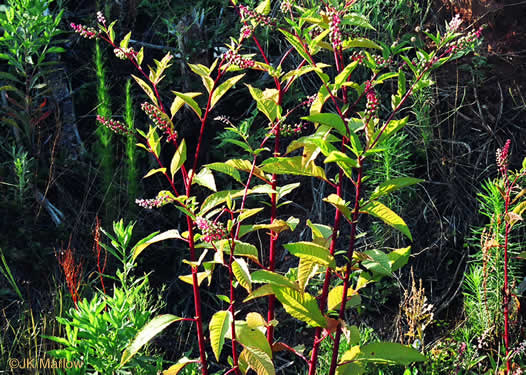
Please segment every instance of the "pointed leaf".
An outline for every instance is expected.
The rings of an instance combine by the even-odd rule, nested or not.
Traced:
[[[158,173],[164,173],[166,172],[166,168],[159,168],[157,169],[153,169],[148,172],[143,178],[146,178]]]
[[[294,157],[278,157],[270,158],[264,161],[261,167],[261,170],[269,173],[284,174],[301,175],[315,177],[326,180],[325,173],[323,169],[311,162],[304,165],[303,162],[302,156],[296,156]]]
[[[382,220],[382,221],[398,230],[412,240],[412,237],[408,227],[404,220],[395,213],[385,205],[377,201],[371,201],[363,207],[362,210],[363,211]]]
[[[387,255],[389,259],[391,270],[393,272],[399,269],[405,265],[406,265],[409,259],[410,254],[411,246],[394,250],[388,254]]]
[[[376,199],[380,197],[388,194],[396,190],[409,186],[423,182],[425,180],[409,177],[400,177],[402,178],[397,178],[390,180],[385,181],[378,186],[373,193],[369,199]]]
[[[217,191],[215,180],[215,179],[211,170],[205,167],[203,167],[198,174],[194,176],[192,183],[193,184],[195,183],[205,187],[215,192]]]
[[[282,304],[285,309],[289,314],[298,319],[305,322],[311,326],[316,327],[326,327],[327,322],[321,311],[315,298],[307,292],[302,293],[296,290],[274,286],[273,287],[274,293],[276,297]]]
[[[272,355],[272,351],[267,339],[261,328],[256,328],[249,326],[247,322],[241,321],[236,321],[236,340],[244,346],[245,348],[250,347],[260,350],[270,356]]]
[[[217,311],[212,317],[210,321],[209,327],[210,333],[210,343],[215,356],[218,361],[224,344],[225,338],[226,333],[230,328],[232,320],[232,315],[230,311]]]
[[[171,366],[166,370],[162,372],[162,375],[177,375],[187,364],[198,362],[198,360],[192,360],[186,357],[183,357],[175,364]]]
[[[329,293],[327,301],[327,310],[334,310],[339,309],[343,299],[343,294],[344,288],[342,284],[333,288]],[[359,298],[358,292],[348,287],[346,300],[353,297],[358,296]]]
[[[152,102],[157,106],[158,102],[153,90],[152,89],[145,81],[138,77],[132,74],[132,76],[139,85],[147,95]]]
[[[376,363],[395,364],[406,366],[414,362],[426,361],[426,357],[418,351],[412,348],[397,343],[385,342],[377,342],[362,346],[359,353],[356,357],[356,361],[363,361]]]
[[[168,239],[176,239],[181,237],[181,236],[178,230],[172,229],[159,234],[147,241],[143,243],[137,245],[132,249],[133,253],[133,258],[131,259],[135,260],[139,254],[152,244],[158,242]]]
[[[184,106],[185,102],[185,100],[178,96],[177,95],[174,99],[170,108],[170,112],[172,117],[173,118],[178,111]],[[202,94],[199,92],[187,92],[189,93],[185,93],[185,95],[191,98],[197,97],[198,96]]]
[[[207,167],[212,170],[226,174],[234,178],[237,182],[242,183],[242,181],[239,173],[238,170],[231,166],[225,163],[218,162],[216,163],[206,164],[205,167]]]
[[[197,114],[200,119],[202,115],[202,113],[201,109],[197,103],[193,98],[194,97],[200,94],[201,93],[182,93],[175,91],[172,90],[173,95],[174,94],[179,98],[186,104]],[[175,112],[180,108],[180,105],[174,101],[173,105],[172,103],[172,108],[177,109]],[[171,111],[173,117],[174,111]]]
[[[250,273],[248,266],[244,259],[238,258],[232,264],[232,270],[236,278],[240,285],[250,293],[252,292],[252,285]]]
[[[240,74],[229,79],[224,82],[214,90],[212,96],[210,105],[210,109],[212,109],[217,103],[221,98],[224,95],[241,79],[243,78],[245,74]]]
[[[250,368],[251,368],[255,371],[257,375],[275,375],[275,371],[273,363],[271,358],[268,354],[261,350],[254,347],[245,347],[241,354],[244,358]]]
[[[335,194],[332,194],[328,197],[323,199],[324,201],[329,203],[338,209],[344,216],[349,222],[352,222],[352,217],[351,212],[348,206],[348,202],[345,202],[342,198]]]
[[[347,136],[347,129],[344,122],[339,115],[332,113],[319,113],[313,115],[302,117],[303,120],[309,121],[314,123],[318,123],[329,126],[330,128],[334,128],[340,135]]]
[[[324,266],[331,268],[335,268],[335,261],[333,256],[329,252],[327,248],[318,244],[311,242],[297,242],[283,245],[290,253],[300,258],[312,261]]]
[[[269,0],[262,0],[258,6],[256,7],[255,11],[260,14],[264,15],[268,15],[270,13],[271,9],[271,1]]]
[[[266,270],[259,270],[251,273],[252,282],[257,283],[266,283],[270,284],[275,287],[282,288],[291,288],[297,290],[299,289],[298,285],[294,282],[283,276],[274,272]]]
[[[185,140],[183,139],[177,149],[171,161],[170,168],[172,180],[177,172],[185,162],[187,157],[186,152],[187,152]]]
[[[251,312],[247,314],[246,318],[247,326],[252,329],[262,327],[266,327],[267,323],[263,317],[262,316],[262,315],[256,312]]]
[[[373,260],[367,260],[362,262],[362,265],[369,270],[379,275],[385,276],[389,276],[392,274],[391,270],[390,261],[389,257],[381,251],[377,250],[368,250],[363,253],[365,254]]]
[[[169,314],[164,314],[166,315],[161,315],[154,318],[143,327],[138,333],[134,339],[127,347],[123,353],[120,362],[121,366],[128,362],[139,350],[155,336],[162,331],[169,325],[177,321],[182,320],[182,318]]]
[[[259,288],[254,290],[249,295],[243,302],[246,302],[256,298],[262,297],[274,294],[273,291],[272,286],[269,284],[265,284]]]
[[[309,281],[316,273],[319,267],[317,263],[313,261],[309,260],[305,258],[300,258],[298,269],[298,283],[301,291],[304,291]]]

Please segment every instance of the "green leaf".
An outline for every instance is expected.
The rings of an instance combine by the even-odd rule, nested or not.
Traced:
[[[148,172],[143,178],[146,178],[158,173],[164,173],[166,172],[166,168],[159,168],[157,169],[153,169]]]
[[[237,320],[236,323],[236,340],[242,344],[245,348],[250,347],[255,348],[262,351],[268,355],[272,357],[272,350],[268,341],[267,341],[266,337],[260,329],[249,326],[248,322],[241,321]],[[247,314],[247,320],[250,318]]]
[[[334,128],[340,135],[347,136],[347,130],[343,121],[339,115],[332,113],[319,113],[313,115],[302,117],[303,120],[309,121],[314,123],[318,123],[329,126],[330,128]]]
[[[218,362],[224,344],[225,338],[226,333],[230,328],[232,320],[232,315],[230,311],[217,311],[212,317],[210,321],[209,327],[210,333],[210,343],[215,356]]]
[[[309,281],[316,273],[318,269],[318,265],[317,262],[312,261],[305,258],[300,258],[298,266],[297,274],[298,280],[297,280],[301,291],[304,291]]]
[[[365,369],[363,367],[360,363],[346,363],[346,364],[338,366],[336,370],[336,375],[361,375],[365,373]]]
[[[301,42],[292,34],[280,28],[279,31],[284,35],[287,40],[295,49],[302,58],[310,65],[311,65],[311,59],[305,49]]]
[[[256,7],[255,11],[260,14],[264,15],[268,15],[270,13],[271,9],[271,1],[269,0],[262,0],[258,6]]]
[[[249,296],[242,302],[246,302],[251,300],[257,298],[274,294],[273,292],[272,285],[268,284],[266,284],[250,293]]]
[[[132,248],[133,256],[132,260],[135,260],[139,254],[152,244],[158,242],[168,239],[177,239],[181,237],[179,231],[175,229],[172,229],[159,234],[155,236],[149,240],[145,242],[139,243]]]
[[[207,67],[201,64],[194,64],[188,63],[188,65],[192,71],[201,77],[209,77],[210,73],[210,69]]]
[[[202,113],[201,109],[197,103],[193,98],[194,97],[201,94],[197,93],[197,95],[193,95],[196,94],[196,93],[182,93],[175,91],[172,90],[173,95],[174,94],[192,109],[197,115],[201,120]],[[180,108],[179,104],[175,104],[175,100],[173,104],[172,103],[172,108],[178,109]],[[174,113],[172,109],[172,117]]]
[[[139,85],[147,95],[152,102],[157,106],[158,106],[158,102],[153,90],[152,89],[145,81],[138,77],[132,74],[132,76]]]
[[[120,48],[124,49],[128,48],[129,41],[131,37],[131,32],[130,30],[121,41],[120,44]]]
[[[382,49],[381,46],[374,42],[366,38],[357,38],[353,39],[348,39],[344,41],[342,46],[343,50],[350,48],[365,48],[378,49]]]
[[[326,180],[325,173],[323,169],[311,162],[304,165],[302,156],[297,156],[293,157],[278,157],[270,158],[264,161],[260,169],[264,172],[280,174],[284,174],[301,175],[315,177]]]
[[[396,190],[409,186],[423,182],[425,180],[409,177],[400,177],[402,178],[397,178],[385,181],[378,186],[373,193],[369,199],[377,199],[382,196],[384,196]]]
[[[344,201],[343,199],[336,194],[332,194],[328,197],[322,200],[332,205],[340,211],[349,222],[352,222],[352,215],[350,210],[348,206],[349,203]]]
[[[274,89],[266,89],[263,91],[257,88],[252,87],[251,85],[247,84],[247,86],[251,95],[257,104],[257,108],[268,118],[270,122],[274,122],[280,114],[280,108],[277,103],[278,103],[279,90]]]
[[[327,302],[327,310],[335,310],[339,308],[342,302],[343,298],[343,293],[344,289],[343,284],[335,287],[329,292]],[[350,298],[353,299],[356,297],[359,297],[355,300],[361,300],[357,292],[351,288],[348,288],[347,292],[347,296],[346,300]]]
[[[203,216],[209,211],[215,207],[227,201],[228,197],[232,199],[240,197],[244,194],[244,190],[227,190],[223,191],[220,191],[216,193],[209,195],[202,203],[200,212],[200,216]]]
[[[260,212],[265,208],[261,207],[260,208],[248,209],[243,209],[243,211],[238,217],[238,222],[241,222],[250,217]]]
[[[342,86],[348,79],[349,77],[358,65],[358,61],[353,61],[344,68],[335,78],[334,90],[339,90]]]
[[[237,240],[235,241],[234,256],[240,256],[245,257],[253,260],[259,262],[258,250],[254,245]],[[219,243],[219,248],[230,255],[231,245],[229,240],[221,240]]]
[[[265,270],[259,270],[251,273],[252,282],[257,283],[265,283],[270,284],[274,287],[283,288],[287,288],[285,289],[291,288],[299,291],[299,286],[295,282],[290,280],[284,276],[271,271]]]
[[[252,292],[252,285],[250,273],[247,264],[244,259],[236,259],[232,264],[232,270],[236,278],[240,285],[250,293]]]
[[[397,343],[385,342],[376,342],[361,347],[359,353],[356,357],[356,361],[361,361],[382,364],[397,364],[406,366],[414,362],[426,361],[426,357],[415,349]]]
[[[318,244],[311,242],[297,242],[283,245],[290,253],[300,258],[315,262],[326,267],[335,268],[335,261],[333,256],[329,252],[327,248]]]
[[[524,251],[520,253],[517,257],[517,258],[524,259],[526,260],[526,251]]]
[[[207,167],[212,170],[222,173],[226,174],[234,178],[237,182],[242,183],[241,177],[237,169],[225,163],[218,162],[216,163],[206,164],[205,167]]]
[[[390,261],[389,257],[381,251],[377,250],[368,250],[368,251],[363,252],[373,260],[367,260],[362,262],[362,265],[369,270],[379,275],[384,276],[389,276],[392,274],[391,270]]]
[[[215,180],[212,171],[206,167],[203,167],[198,174],[194,176],[192,183],[193,184],[195,183],[205,187],[215,192],[217,191]]]
[[[329,92],[325,85],[322,85],[320,88],[318,93],[310,109],[310,115],[313,115],[321,113],[321,111],[325,103],[330,96]]]
[[[344,153],[339,151],[332,151],[326,158],[323,163],[336,162],[340,165],[340,163],[343,164],[348,167],[353,168],[358,168],[359,166],[356,160],[352,159]]]
[[[408,227],[404,220],[395,213],[385,205],[377,201],[369,201],[361,210],[365,212],[380,219],[385,223],[393,227],[398,230],[412,240],[412,237]]]
[[[372,30],[376,30],[375,29],[369,22],[367,17],[363,15],[356,13],[350,13],[346,15],[345,15],[342,20],[342,24],[347,25],[356,26]]]
[[[187,157],[186,152],[187,152],[185,140],[183,139],[177,149],[171,161],[170,168],[172,180],[173,180],[175,175],[177,172],[182,166],[186,160]]]
[[[287,312],[294,317],[314,327],[326,327],[327,323],[326,319],[319,308],[316,300],[313,296],[306,292],[301,292],[288,288],[273,286],[273,290],[276,297],[280,301]]]
[[[171,366],[166,370],[162,372],[162,375],[177,375],[184,367],[190,363],[194,363],[199,361],[197,360],[192,360],[186,357],[183,357],[175,364]]]
[[[144,47],[141,47],[141,48],[136,57],[138,65],[140,66],[141,65],[144,58]]]
[[[186,102],[184,99],[176,94],[176,96],[174,99],[170,108],[170,112],[172,117],[172,119],[179,110],[181,109]],[[186,97],[192,99],[202,94],[199,92],[189,92],[184,94]],[[200,111],[200,109],[195,101],[193,101],[193,102],[199,111]],[[198,116],[200,117],[199,113]]]
[[[406,265],[409,259],[410,254],[411,246],[409,246],[404,248],[396,249],[387,254],[389,260],[391,271],[395,271]]]
[[[121,358],[120,364],[121,366],[128,362],[139,350],[155,336],[162,331],[169,325],[177,321],[182,320],[182,318],[169,314],[164,314],[154,318],[143,327],[138,333],[134,339],[127,347],[124,351]]]
[[[288,72],[281,77],[281,82],[283,83],[289,80],[291,80],[292,81],[287,84],[289,85],[298,78],[310,72],[315,71],[319,73],[323,73],[322,69],[328,67],[330,67],[330,65],[323,63],[318,63],[316,67],[311,65],[307,66],[302,66],[302,67]]]
[[[250,368],[251,368],[255,371],[257,375],[275,375],[275,371],[273,363],[271,358],[268,354],[261,350],[254,347],[245,347],[240,356],[242,356]]]
[[[213,91],[210,106],[210,110],[214,107],[221,98],[224,95],[241,79],[246,75],[244,74],[240,74],[229,79],[224,82]]]

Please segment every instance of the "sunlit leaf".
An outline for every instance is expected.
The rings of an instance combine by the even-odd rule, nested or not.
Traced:
[[[143,178],[146,178],[158,173],[164,173],[166,172],[166,168],[159,168],[157,169],[153,169],[148,172]]]
[[[276,297],[281,303],[287,312],[294,317],[314,327],[326,327],[327,322],[321,311],[315,298],[307,292],[301,292],[288,288],[273,286],[274,293]]]
[[[380,197],[388,194],[396,190],[409,186],[423,182],[424,180],[419,179],[410,177],[402,177],[389,180],[385,181],[378,186],[371,195],[370,199],[376,199]]]
[[[252,282],[257,283],[266,283],[279,288],[291,288],[296,290],[300,289],[299,288],[298,284],[281,275],[271,271],[265,270],[259,270],[251,273]]]
[[[412,237],[408,227],[404,220],[395,213],[385,205],[377,201],[371,201],[363,207],[362,210],[363,211],[382,220],[382,221],[398,230],[412,240]]]
[[[248,266],[244,259],[238,258],[232,264],[232,270],[236,278],[240,285],[250,293],[252,292],[252,285],[250,273]]]
[[[121,366],[128,362],[139,350],[155,336],[162,331],[169,325],[177,321],[182,320],[182,318],[169,314],[164,314],[166,315],[161,315],[154,318],[149,322],[139,331],[134,339],[127,347],[123,353],[120,362]]]
[[[210,343],[215,356],[218,361],[224,344],[226,334],[230,327],[232,320],[232,315],[230,311],[217,311],[212,317],[210,321],[209,327],[210,333]]]
[[[187,155],[186,154],[187,150],[186,149],[186,143],[184,139],[183,139],[177,149],[171,161],[170,168],[172,180],[177,172],[179,170],[186,160]]]
[[[200,119],[202,115],[202,113],[201,109],[197,103],[197,102],[192,98],[200,94],[194,95],[196,93],[182,93],[175,91],[172,90],[172,93],[182,100],[197,114]],[[179,105],[179,109],[180,108],[179,104],[175,104],[175,100],[173,105],[172,103],[172,108],[177,108]],[[173,116],[174,112],[175,111],[171,111]]]
[[[215,180],[215,179],[211,170],[206,167],[203,167],[199,172],[197,175],[195,175],[192,182],[205,187],[215,192],[217,191]]]
[[[132,76],[139,85],[147,95],[152,102],[157,106],[158,102],[153,90],[145,81],[138,77],[132,74]]]
[[[159,234],[147,241],[139,244],[135,246],[132,250],[133,254],[133,260],[135,260],[139,254],[152,244],[168,239],[173,239],[180,238],[181,236],[178,230],[172,229]]]
[[[241,79],[243,78],[245,74],[241,74],[233,77],[227,80],[217,87],[213,92],[210,104],[210,109],[212,109],[217,103],[221,98],[224,95]]]
[[[311,242],[297,242],[283,245],[290,253],[300,258],[312,261],[324,266],[331,268],[335,268],[335,262],[334,257],[330,255],[329,250],[325,247],[315,243]]]

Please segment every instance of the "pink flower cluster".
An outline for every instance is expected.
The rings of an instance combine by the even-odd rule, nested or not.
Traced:
[[[93,28],[91,27],[87,27],[84,25],[71,23],[70,25],[73,30],[84,38],[91,39],[95,38],[98,36],[98,32]]]
[[[341,23],[341,18],[337,11],[332,10],[329,14],[330,19],[329,30],[330,30],[329,37],[332,44],[335,49],[340,49],[342,46],[342,38],[343,40],[342,32],[340,27]]]
[[[291,1],[287,0],[283,0],[280,5],[280,11],[283,13],[289,13],[292,9],[292,5]]]
[[[446,29],[448,32],[455,33],[459,28],[462,22],[463,22],[460,16],[460,14],[456,14],[447,25]]]
[[[130,58],[135,60],[137,56],[137,52],[132,48],[134,47],[130,47],[124,48],[120,47],[114,49],[114,53],[116,57],[122,60],[126,60],[126,59]]]
[[[226,233],[223,224],[219,222],[213,222],[202,217],[197,217],[195,221],[197,228],[201,231],[203,235],[202,240],[208,243],[219,240],[225,237]]]
[[[160,193],[156,198],[152,199],[136,199],[135,203],[141,207],[148,209],[159,208],[174,201],[175,200],[166,194],[162,194]]]
[[[100,11],[98,11],[97,14],[97,21],[104,26],[106,25],[106,20],[102,12]]]
[[[101,124],[117,134],[122,135],[132,135],[133,133],[126,125],[119,121],[111,119],[107,119],[102,116],[98,115],[97,115],[96,119]]]
[[[234,65],[239,67],[242,69],[246,69],[251,68],[255,65],[254,61],[243,57],[237,53],[231,50],[229,50],[224,54],[224,58],[225,58],[228,64]]]
[[[378,111],[379,105],[379,101],[375,91],[371,85],[369,81],[367,81],[366,84],[366,89],[365,87],[367,101],[366,108],[366,113],[371,117],[376,115]]]
[[[250,20],[252,20],[258,23],[261,23],[267,26],[271,25],[273,24],[270,17],[257,13],[255,10],[250,9],[247,7],[243,5],[239,5],[239,8],[241,16],[243,22]]]
[[[241,29],[240,34],[241,34],[240,37],[242,39],[247,39],[251,37],[253,32],[254,31],[252,27],[248,25],[244,25]]]
[[[509,163],[509,151],[511,143],[511,139],[508,139],[502,149],[497,149],[496,154],[496,163],[500,173],[503,175],[505,175],[507,171]]]
[[[295,136],[300,134],[305,130],[308,128],[307,124],[302,122],[294,124],[291,125],[287,124],[283,124],[280,130],[280,134],[283,136]]]
[[[155,125],[167,135],[167,142],[175,142],[177,139],[177,132],[172,129],[171,122],[167,119],[167,115],[163,112],[157,107],[149,103],[145,102],[141,106],[141,108]]]

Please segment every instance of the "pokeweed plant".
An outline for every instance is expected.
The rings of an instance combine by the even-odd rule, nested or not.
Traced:
[[[373,155],[381,153],[385,142],[407,124],[409,118],[400,116],[414,92],[433,84],[430,73],[451,59],[462,55],[476,44],[481,30],[465,35],[459,32],[461,20],[455,17],[447,26],[445,34],[424,32],[434,50],[413,49],[407,42],[392,46],[358,36],[361,30],[372,28],[365,17],[352,11],[354,1],[306,2],[285,0],[281,2],[279,15],[271,18],[271,1],[264,0],[255,9],[231,0],[243,26],[239,38],[231,38],[228,51],[210,65],[189,64],[190,69],[201,78],[206,93],[170,91],[174,96],[170,106],[166,106],[157,88],[173,57],[168,53],[147,72],[143,66],[144,50],[136,51],[129,46],[130,32],[120,42],[115,39],[114,22],[110,24],[98,13],[98,29],[77,25],[71,26],[87,38],[101,38],[110,44],[117,57],[130,61],[140,73],[132,76],[150,100],[141,106],[152,123],[147,131],[137,128],[133,134],[141,140],[138,145],[152,155],[159,165],[144,176],[162,174],[170,189],[160,191],[155,198],[137,200],[137,204],[148,209],[172,204],[185,214],[187,227],[184,233],[171,230],[155,235],[155,240],[178,239],[188,244],[191,274],[179,277],[193,287],[195,317],[186,319],[196,323],[199,360],[184,359],[167,370],[164,374],[176,374],[188,363],[199,362],[202,374],[208,374],[209,368],[199,285],[206,280],[210,283],[216,268],[225,268],[229,279],[227,295],[217,295],[228,304],[228,309],[214,312],[208,324],[210,347],[219,362],[226,340],[232,344],[227,373],[244,374],[250,369],[261,375],[275,374],[273,352],[287,350],[305,361],[310,375],[317,373],[320,344],[330,339],[332,352],[328,374],[363,374],[370,363],[403,364],[425,360],[424,356],[414,349],[397,343],[380,342],[361,345],[357,327],[346,327],[344,311],[355,303],[361,288],[390,275],[406,263],[410,253],[410,246],[386,252],[378,249],[357,251],[358,224],[364,215],[370,215],[397,229],[411,241],[411,234],[406,222],[378,199],[400,189],[423,181],[412,177],[400,177],[381,182],[366,196],[367,169]],[[199,163],[204,134],[215,106],[245,75],[242,70],[262,71],[272,77],[273,87],[260,88],[246,83],[248,91],[268,125],[266,137],[255,148],[246,130],[228,121],[230,130],[239,136],[228,140],[245,152],[245,157],[203,165]],[[300,221],[295,218],[281,219],[277,211],[288,202],[285,197],[299,187],[299,183],[279,185],[280,176],[304,176],[322,180],[334,190],[323,200],[336,209],[332,225],[307,221],[313,240],[292,242],[278,246],[281,233],[294,230]],[[277,300],[287,313],[315,329],[309,359],[286,343],[275,340]],[[186,104],[200,122],[199,138],[193,150],[179,135],[174,119],[177,112]],[[308,73],[318,78],[320,87],[317,92],[307,94],[302,104],[287,108],[284,99],[295,82]],[[266,28],[283,38],[289,48],[274,65],[258,38],[258,28]],[[249,196],[263,193],[269,196],[270,216],[265,224],[250,224],[265,207],[253,206]],[[281,247],[299,259],[299,264],[284,275],[275,268]],[[395,80],[396,85],[387,114],[383,116],[378,92],[388,80]],[[266,297],[267,316],[252,311],[241,317],[242,302]],[[242,240],[246,234],[263,230],[269,234],[267,251]],[[217,191],[214,171],[229,176],[239,188]],[[283,137],[300,131],[305,127],[288,125],[298,118],[314,125],[312,134],[298,138]],[[132,130],[116,120],[98,118],[101,123],[116,132],[129,135]],[[316,297],[309,282],[317,274],[323,276],[323,284]],[[163,139],[175,151],[168,165],[161,152]],[[350,348],[339,356],[343,332],[350,335]],[[165,326],[139,333],[143,344]],[[260,54],[261,62],[243,51],[250,42]],[[358,71],[369,73],[366,82],[352,81]],[[328,175],[320,165],[319,161],[334,166],[335,175]],[[347,202],[343,187],[350,183],[353,188],[352,198]],[[211,191],[207,196],[193,186],[197,184]],[[139,245],[132,254],[134,259],[145,250]],[[331,66],[321,60],[328,54],[334,62]],[[293,56],[298,56],[300,63],[290,68]],[[341,236],[346,223],[349,235]]]

